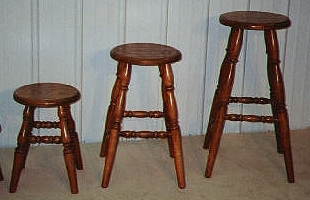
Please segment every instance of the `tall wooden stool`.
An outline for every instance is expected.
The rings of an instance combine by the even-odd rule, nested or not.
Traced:
[[[19,88],[13,93],[14,100],[21,104],[25,105],[23,116],[23,122],[17,140],[17,146],[15,151],[10,188],[10,192],[12,193],[16,192],[18,183],[22,169],[25,167],[26,159],[29,149],[30,144],[40,143],[55,144],[63,144],[64,149],[63,152],[72,193],[78,193],[78,186],[77,181],[76,168],[80,170],[83,169],[82,157],[81,156],[78,135],[76,131],[75,123],[72,117],[70,109],[70,105],[79,100],[81,96],[79,91],[75,88],[71,86],[58,83],[36,83],[34,84],[26,85]],[[52,108],[57,106],[58,110],[59,122],[43,121],[34,121],[34,112],[36,108]],[[57,128],[61,129],[61,136],[35,136],[32,132],[33,128],[37,129],[42,128],[48,129]]]
[[[290,141],[290,133],[288,115],[285,103],[285,90],[280,66],[279,53],[279,47],[276,30],[290,27],[290,19],[283,15],[265,12],[249,11],[236,11],[223,14],[220,17],[220,21],[223,25],[230,26],[231,30],[227,47],[227,52],[222,64],[219,77],[217,89],[215,93],[212,106],[206,135],[204,144],[204,148],[209,148],[209,154],[205,174],[206,177],[211,177],[212,172],[224,127],[225,120],[270,123],[274,123],[277,142],[277,149],[279,153],[283,153],[287,172],[288,182],[294,182],[294,177],[293,164]],[[231,93],[234,81],[236,64],[240,53],[243,39],[243,33],[245,29],[250,30],[259,30],[264,32],[265,41],[267,56],[267,71],[270,90],[270,98],[240,97],[232,97]],[[271,104],[272,112],[272,116],[243,115],[239,114],[227,114],[228,110],[228,105],[231,103],[256,104]]]
[[[114,86],[112,92],[110,105],[108,109],[103,140],[101,150],[101,157],[106,156],[103,176],[102,187],[106,188],[108,186],[115,158],[119,137],[132,138],[140,137],[141,138],[167,138],[170,152],[170,156],[174,158],[176,172],[179,188],[185,188],[185,178],[181,136],[181,132],[178,120],[178,113],[177,106],[174,94],[174,78],[171,64],[180,61],[182,56],[180,51],[172,47],[159,44],[145,43],[133,43],[118,46],[111,50],[110,54],[112,58],[118,61],[117,74],[117,78]],[[163,111],[126,111],[126,95],[130,81],[131,75],[132,65],[147,66],[158,66],[162,83]],[[121,126],[122,120],[127,117],[146,118],[165,118],[166,131],[122,131]]]

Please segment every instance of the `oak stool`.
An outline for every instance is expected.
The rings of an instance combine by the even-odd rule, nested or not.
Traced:
[[[112,169],[115,158],[119,137],[132,138],[167,138],[170,152],[170,156],[174,158],[176,172],[179,188],[186,188],[183,157],[181,136],[181,132],[178,120],[178,114],[177,105],[174,93],[174,77],[171,64],[181,60],[182,56],[180,51],[172,47],[160,44],[146,43],[131,43],[121,45],[114,48],[110,51],[110,56],[118,62],[117,71],[117,78],[111,94],[111,100],[107,114],[105,127],[100,156],[106,157],[104,169],[103,173],[102,186],[104,188],[108,187]],[[145,66],[158,66],[162,83],[161,87],[162,89],[163,111],[126,111],[126,96],[131,76],[132,65]],[[166,127],[166,131],[132,131],[128,130],[122,131],[122,122],[125,117],[146,118],[164,118]]]
[[[13,96],[15,101],[26,106],[25,107],[23,113],[23,122],[17,140],[17,146],[15,150],[11,181],[10,186],[10,192],[12,193],[16,192],[18,183],[22,169],[25,168],[26,159],[29,149],[30,144],[42,143],[49,144],[63,144],[63,152],[72,194],[78,193],[78,189],[76,169],[82,170],[83,166],[78,136],[73,118],[70,109],[70,105],[78,101],[81,96],[79,91],[75,87],[68,85],[57,83],[34,83],[36,84],[25,85],[15,90]],[[57,106],[59,121],[55,122],[49,121],[35,121],[34,116],[34,112],[36,108],[53,108]],[[32,133],[33,128],[39,129],[41,128],[48,129],[57,128],[61,129],[61,134],[56,136],[37,136]]]
[[[277,149],[278,153],[283,153],[286,167],[288,182],[294,182],[294,177],[293,164],[290,140],[290,132],[288,115],[285,103],[285,90],[280,66],[279,51],[279,47],[276,30],[288,28],[291,23],[289,17],[279,14],[266,12],[250,11],[235,11],[227,13],[221,15],[219,20],[223,25],[230,26],[231,30],[226,51],[226,55],[222,63],[217,88],[214,97],[210,113],[208,126],[204,143],[204,148],[209,148],[209,154],[205,174],[206,177],[211,177],[212,172],[219,147],[221,138],[226,120],[236,121],[260,122],[265,123],[273,123],[274,125],[277,142]],[[232,88],[233,88],[236,65],[242,46],[244,30],[256,30],[264,32],[267,57],[267,71],[270,90],[270,98],[246,97],[231,97]],[[230,103],[253,104],[271,104],[272,116],[245,115],[239,114],[228,114],[228,106]]]

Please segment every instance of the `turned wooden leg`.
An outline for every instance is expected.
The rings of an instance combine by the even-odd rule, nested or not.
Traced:
[[[112,116],[111,118],[111,112],[112,114],[115,106],[115,102],[112,102],[112,99],[108,108],[106,120],[105,125],[104,133],[102,142],[101,146],[100,157],[105,157],[107,153],[108,148],[108,144],[109,138],[110,137],[108,127],[110,127],[111,120]],[[114,94],[113,91],[112,94]]]
[[[117,78],[112,91],[111,96],[110,104],[108,108],[105,125],[103,140],[102,142],[100,156],[102,157],[106,156],[108,147],[109,135],[109,131],[110,133],[109,127],[111,127],[111,124],[114,117],[115,107],[118,100],[120,91],[122,90],[123,78],[124,74],[121,73],[125,73],[127,72],[123,72],[124,68],[127,68],[127,63],[119,62],[117,68]],[[131,65],[130,67],[130,74],[131,72]],[[130,82],[130,76],[128,81]],[[131,75],[132,74],[128,75],[131,76]]]
[[[209,149],[211,141],[212,141],[212,136],[214,132],[215,128],[215,122],[217,118],[218,120],[218,114],[219,114],[218,110],[221,105],[220,98],[219,90],[218,88],[220,87],[219,84],[217,89],[216,89],[213,100],[209,117],[208,125],[205,137],[203,148],[208,149]]]
[[[68,116],[68,127],[71,139],[71,148],[74,152],[75,162],[76,167],[78,170],[82,170],[83,168],[82,156],[81,155],[80,144],[78,135],[76,131],[76,126],[71,113],[70,106],[67,106],[66,108]]]
[[[74,150],[72,149],[72,145],[70,133],[68,126],[68,108],[64,106],[59,106],[58,110],[58,114],[60,122],[61,136],[64,149],[63,150],[64,158],[71,189],[71,193],[73,194],[77,194],[78,192],[77,176],[76,172],[75,163],[75,159]]]
[[[114,113],[115,103],[116,99],[112,97],[114,96],[113,95],[117,95],[118,93],[119,92],[115,91],[119,89],[118,85],[116,88],[116,82],[115,85],[113,89],[112,94],[111,100],[110,104],[108,108],[106,120],[105,125],[104,133],[102,142],[101,146],[100,157],[105,157],[107,153],[108,147],[108,142],[110,137],[109,132],[109,128],[111,123],[112,115],[113,111]]]
[[[15,150],[14,157],[13,166],[10,185],[10,190],[9,188],[10,193],[12,193],[16,192],[21,173],[22,169],[26,168],[25,167],[26,160],[29,149],[30,144],[29,143],[28,138],[30,135],[32,130],[33,124],[34,107],[25,106],[23,113],[23,121],[19,135],[17,141],[17,146]]]
[[[172,68],[170,64],[164,64],[166,65],[159,66],[159,68],[162,80],[162,96],[164,104],[164,110],[166,126],[167,131],[172,135],[168,139],[172,140],[169,143],[170,153],[174,158],[175,166],[179,188],[185,188],[186,184],[184,166],[183,156],[182,143],[181,132],[178,119],[178,113],[176,100],[174,94],[174,78]]]
[[[111,105],[113,101],[113,109],[109,110],[108,114],[107,125],[103,145],[102,151],[106,149],[105,145],[107,145],[107,149],[104,169],[102,183],[102,187],[104,188],[108,187],[111,174],[116,154],[119,136],[118,136],[121,129],[121,125],[126,105],[126,96],[128,88],[129,82],[130,84],[131,72],[132,66],[128,63],[118,63],[117,79],[112,92],[112,96]]]
[[[272,31],[265,31],[264,34],[265,34],[266,52],[268,57],[267,60],[267,69],[268,77],[270,88],[270,95],[272,112],[275,119],[278,119],[278,105],[279,103],[279,107],[283,107],[286,113],[285,102],[285,94],[283,80],[281,70],[279,64],[280,66],[279,51],[278,41],[277,39],[276,32],[272,33]],[[283,150],[283,145],[281,133],[280,128],[281,124],[279,120],[275,120],[274,124],[277,142],[277,150],[279,153],[283,153],[284,149]]]
[[[167,71],[166,66],[164,65],[159,67],[160,76],[162,80],[162,90],[163,108],[164,116],[167,132],[168,130],[167,126],[170,124],[169,118],[167,116],[169,110],[170,113],[168,106],[171,106],[168,104],[167,106],[168,98],[169,100],[169,95],[167,92],[167,90],[172,89],[172,92],[174,92],[174,87],[173,72]],[[167,138],[168,140],[168,145],[170,157],[174,158],[174,148],[172,134],[169,134],[171,135]],[[170,66],[171,70],[173,69]],[[171,75],[172,72],[172,77],[170,77]],[[177,109],[177,107],[173,108],[176,109]],[[177,118],[178,121],[178,116],[176,116]],[[172,80],[172,84],[171,86],[171,82]],[[177,113],[176,113],[177,115],[179,114]]]
[[[204,144],[205,149],[209,147],[209,154],[205,174],[206,177],[211,177],[212,172],[220,143],[220,140],[223,132],[225,121],[225,116],[227,113],[229,101],[234,81],[235,71],[236,65],[241,50],[243,39],[243,29],[237,28],[232,28],[230,34],[226,52],[226,55],[221,67],[217,89],[215,93],[210,116],[209,123]]]
[[[276,139],[277,137],[278,153],[284,153],[284,156],[287,173],[288,180],[290,183],[294,182],[294,175],[292,154],[291,150],[290,135],[290,131],[289,124],[288,115],[285,103],[285,92],[283,79],[280,67],[279,51],[279,47],[276,30],[265,30],[264,32],[265,36],[266,50],[268,58],[267,67],[268,77],[270,88],[270,92],[272,109],[274,117],[276,120],[275,125]]]

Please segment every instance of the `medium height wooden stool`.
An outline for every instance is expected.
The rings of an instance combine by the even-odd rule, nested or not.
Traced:
[[[185,177],[184,168],[182,147],[180,126],[178,120],[178,113],[177,106],[174,94],[174,79],[171,64],[180,61],[182,56],[181,52],[172,47],[158,44],[146,43],[133,43],[118,46],[111,50],[110,54],[112,58],[118,61],[117,74],[117,78],[112,92],[110,105],[108,109],[101,151],[101,156],[106,156],[102,183],[102,187],[108,187],[109,182],[117,148],[119,137],[132,138],[140,137],[141,138],[167,138],[170,152],[170,156],[174,158],[176,172],[179,188],[185,188]],[[149,66],[158,66],[162,83],[163,111],[126,111],[126,95],[130,81],[132,65]],[[127,117],[146,118],[165,118],[166,131],[121,131],[121,126],[122,120]]]
[[[58,83],[35,83],[37,84],[26,85],[19,88],[15,91],[13,96],[15,101],[24,105],[25,105],[23,116],[23,122],[17,140],[17,147],[15,151],[13,167],[10,188],[10,192],[12,193],[16,192],[18,183],[22,169],[25,167],[26,159],[29,149],[30,144],[40,143],[57,144],[63,144],[64,148],[63,152],[72,193],[78,193],[78,188],[76,172],[76,168],[80,170],[83,169],[82,157],[81,156],[78,135],[76,131],[75,123],[72,117],[70,109],[70,105],[74,103],[80,99],[80,92],[75,88],[71,86]],[[34,121],[34,112],[36,108],[52,108],[57,106],[58,110],[59,122],[41,121]],[[53,128],[57,128],[61,129],[61,136],[35,136],[32,132],[33,128],[45,128],[49,129]]]
[[[290,141],[290,133],[288,115],[285,103],[285,92],[282,74],[280,68],[279,51],[279,47],[276,30],[290,27],[290,19],[283,15],[265,12],[249,11],[236,11],[223,14],[220,17],[220,21],[223,25],[230,26],[231,30],[228,42],[226,55],[221,67],[217,89],[215,93],[212,106],[206,135],[204,144],[204,148],[209,148],[209,155],[205,175],[206,177],[210,177],[212,172],[224,127],[225,120],[270,123],[274,123],[278,149],[278,153],[284,153],[285,164],[287,172],[288,182],[294,182],[294,177],[293,164]],[[270,98],[240,97],[232,97],[231,93],[234,81],[236,64],[240,53],[243,39],[243,33],[245,29],[250,30],[260,30],[264,32],[267,56],[267,71],[270,88]],[[228,105],[231,103],[256,104],[271,104],[272,112],[272,116],[243,115],[239,114],[227,114],[228,110]]]

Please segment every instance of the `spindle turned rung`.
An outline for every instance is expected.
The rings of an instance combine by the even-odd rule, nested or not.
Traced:
[[[263,97],[230,97],[229,99],[229,103],[235,103],[252,104],[270,104],[271,102],[271,100],[267,98]]]
[[[38,143],[51,144],[60,144],[62,143],[61,136],[38,136],[32,135],[28,137],[29,143],[34,144]]]
[[[51,122],[53,121],[34,121],[33,123],[33,127],[38,129],[41,128],[51,129],[53,128],[55,129],[60,128],[60,123],[55,121]]]
[[[123,117],[128,117],[132,118],[130,117],[143,118],[162,118],[164,117],[164,113],[160,111],[124,111]]]
[[[234,121],[239,121],[256,122],[269,123],[273,123],[277,120],[274,117],[270,116],[266,116],[250,115],[234,114],[229,114],[225,115],[225,120]]]
[[[121,137],[130,138],[160,138],[162,139],[170,137],[170,132],[162,131],[130,131],[126,130],[128,131],[123,131],[119,132],[119,136]]]

